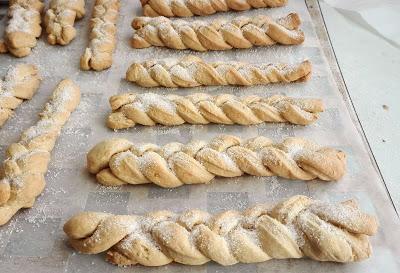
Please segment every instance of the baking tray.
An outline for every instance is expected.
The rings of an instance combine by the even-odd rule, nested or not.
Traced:
[[[47,187],[32,209],[21,211],[6,225],[0,228],[0,272],[209,272],[400,272],[400,230],[399,219],[373,157],[354,110],[335,58],[317,0],[303,1],[289,0],[289,5],[285,8],[252,10],[240,14],[252,16],[257,14],[282,15],[292,11],[298,12],[302,18],[306,41],[302,46],[278,46],[221,52],[194,53],[208,60],[239,60],[253,62],[292,62],[308,58],[313,62],[313,76],[308,82],[251,87],[205,87],[189,89],[172,89],[157,88],[149,90],[127,83],[123,78],[131,62],[150,58],[177,57],[187,53],[161,48],[134,50],[128,45],[132,32],[129,24],[135,15],[140,15],[139,0],[122,1],[121,15],[118,24],[118,42],[113,68],[102,72],[83,72],[79,70],[79,58],[87,44],[88,23],[94,1],[87,1],[85,18],[77,23],[78,35],[70,45],[63,47],[47,45],[43,36],[31,56],[19,60],[9,55],[0,55],[0,75],[4,75],[8,66],[23,62],[33,63],[39,66],[44,79],[39,91],[32,100],[24,103],[0,131],[0,159],[4,160],[4,152],[7,146],[18,139],[23,130],[36,122],[36,118],[57,83],[64,77],[70,77],[80,85],[82,93],[82,102],[64,129],[54,150],[47,177]],[[75,252],[69,247],[62,229],[64,222],[76,213],[85,210],[103,211],[122,214],[138,213],[167,208],[178,212],[190,208],[201,208],[213,213],[228,209],[241,209],[258,202],[273,202],[297,194],[304,194],[318,199],[335,201],[356,198],[364,210],[378,216],[381,226],[377,235],[372,238],[374,253],[369,260],[359,263],[349,264],[321,263],[305,259],[276,260],[258,264],[241,264],[225,267],[212,263],[202,266],[185,266],[174,264],[159,268],[148,268],[141,266],[121,268],[105,263],[103,255],[83,255]],[[339,182],[315,182],[292,181],[272,177],[267,178],[244,177],[229,179],[216,179],[212,185],[185,186],[175,189],[162,189],[153,185],[129,186],[118,188],[106,188],[99,185],[85,170],[85,157],[88,149],[103,139],[113,137],[125,137],[136,142],[146,141],[163,144],[173,141],[187,142],[193,139],[208,139],[220,133],[234,134],[244,138],[262,135],[278,140],[291,136],[307,137],[323,145],[328,145],[344,150],[348,156],[348,174]],[[264,124],[250,127],[213,125],[201,126],[184,125],[177,127],[141,127],[115,132],[105,127],[105,119],[109,111],[108,98],[114,94],[127,91],[143,93],[144,92],[190,94],[194,92],[227,93],[238,95],[261,95],[284,94],[296,97],[319,97],[323,99],[327,108],[317,123],[306,127],[283,124]],[[218,17],[235,17],[237,13],[222,13],[205,18],[195,18],[208,20]]]

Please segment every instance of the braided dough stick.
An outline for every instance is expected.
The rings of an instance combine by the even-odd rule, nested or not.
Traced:
[[[76,19],[81,19],[85,14],[85,0],[76,0],[72,1],[68,0],[51,0],[47,11],[44,19],[47,35],[48,33],[47,39],[48,43],[52,45],[58,44],[63,45],[67,45],[74,39],[76,35],[76,31],[73,26]]]
[[[330,261],[343,263],[359,261],[369,258],[372,253],[369,237],[377,233],[378,223],[376,218],[362,212],[355,201],[351,200],[335,204],[318,201],[299,195],[290,198],[274,205],[259,204],[244,211],[226,211],[215,215],[199,210],[189,210],[179,214],[168,211],[156,211],[143,216],[137,215],[115,215],[97,212],[83,212],[72,217],[63,227],[73,248],[85,254],[96,254],[107,250],[107,260],[114,264],[124,266],[138,264],[146,266],[161,266],[174,262],[190,265],[199,265],[212,261],[225,266],[239,263],[256,263],[274,259],[300,258],[305,257],[319,261]]]
[[[188,96],[168,95],[164,96],[151,93],[142,94],[126,93],[113,96],[110,99],[110,104],[113,112],[108,117],[107,122],[107,126],[112,129],[123,129],[134,127],[137,123],[146,126],[155,126],[157,123],[168,126],[180,125],[185,123],[196,124],[210,124],[208,123],[250,125],[259,124],[265,122],[287,122],[302,125],[307,125],[312,123],[319,118],[319,113],[323,111],[324,107],[322,101],[317,99],[299,99],[278,95],[269,97],[249,96],[241,98],[228,94],[222,94],[214,96],[203,93],[197,93]]]
[[[60,82],[56,88],[49,102],[45,105],[44,109],[40,114],[40,119],[36,124],[23,132],[19,141],[10,145],[6,151],[7,158],[3,163],[0,178],[0,225],[7,223],[14,214],[22,208],[28,208],[32,207],[35,201],[36,197],[40,195],[44,188],[45,184],[44,176],[47,171],[48,164],[50,160],[51,152],[60,133],[63,126],[68,120],[71,113],[78,106],[80,99],[80,92],[79,87],[70,80],[67,79]]]
[[[292,82],[305,81],[311,76],[312,66],[308,60],[299,63],[291,64],[269,64],[265,63],[259,64],[254,64],[230,61],[228,62],[206,62],[197,56],[187,55],[179,59],[168,58],[157,60],[148,60],[141,63],[133,63],[128,69],[126,73],[126,80],[133,82],[140,86],[147,87],[156,87],[160,86],[173,88],[178,87],[192,87],[203,86],[236,85],[247,86],[283,82],[287,83]]]
[[[228,177],[237,177],[246,174],[256,176],[278,176],[290,179],[305,180],[310,180],[318,178],[325,181],[338,180],[344,175],[346,167],[346,157],[344,152],[328,147],[320,147],[316,144],[301,138],[288,138],[280,143],[274,143],[269,139],[262,136],[242,141],[239,137],[229,135],[220,135],[208,142],[196,140],[186,144],[173,142],[161,147],[154,144],[135,144],[125,139],[119,138],[110,139],[99,143],[90,150],[87,156],[87,167],[90,173],[95,174],[99,183],[108,186],[115,186],[127,184],[138,184],[153,183],[164,188],[173,188],[188,184],[210,183],[215,176]]]
[[[40,84],[41,80],[38,69],[35,65],[27,64],[18,64],[8,70],[4,80],[0,80],[0,127],[2,127],[7,120],[11,117],[15,109],[25,100],[30,100],[34,95],[37,91]]]
[[[17,57],[24,57],[30,54],[32,50],[37,44],[37,39],[41,33],[41,12],[43,11],[44,5],[42,1],[38,0],[11,0],[9,3],[9,8],[8,12],[9,20],[5,32],[5,45],[10,53]]]
[[[168,17],[190,17],[196,15],[202,16],[214,14],[217,12],[236,11],[243,11],[251,9],[281,7],[287,4],[287,0],[200,0],[141,0],[144,15],[151,17],[163,16]]]
[[[304,33],[298,28],[301,23],[299,16],[295,13],[291,13],[285,17],[274,20],[265,15],[261,15],[254,17],[245,17],[241,16],[229,21],[222,19],[217,19],[211,22],[199,21],[170,20],[164,17],[136,17],[132,23],[132,27],[136,30],[131,40],[131,46],[134,48],[145,48],[153,46],[166,47],[179,50],[190,49],[197,51],[220,50],[228,50],[234,48],[238,48],[243,49],[255,46],[269,46],[274,44],[293,45],[297,45],[303,43],[304,39]]]
[[[100,71],[111,67],[113,54],[116,44],[116,35],[117,29],[116,25],[119,13],[120,4],[120,0],[96,0],[93,10],[92,18],[90,22],[90,29],[91,29],[89,37],[90,40],[89,45],[86,49],[80,60],[80,66],[82,70],[88,70],[92,69],[98,71]]]

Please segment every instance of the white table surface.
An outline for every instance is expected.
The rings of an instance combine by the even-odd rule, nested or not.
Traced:
[[[358,23],[351,14],[332,7],[320,0],[321,7],[331,41],[351,99],[368,141],[398,213],[400,212],[400,166],[397,166],[400,162],[400,109],[398,105],[400,101],[400,48],[386,40],[376,33]]]

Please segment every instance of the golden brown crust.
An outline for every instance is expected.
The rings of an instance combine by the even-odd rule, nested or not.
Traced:
[[[77,0],[73,1],[67,0],[51,0],[49,4],[49,8],[46,12],[45,16],[44,21],[46,27],[46,31],[48,35],[46,40],[52,45],[58,44],[61,45],[67,45],[74,39],[76,35],[76,31],[74,25],[75,20],[83,17],[85,13],[85,0]]]
[[[274,44],[293,45],[297,45],[303,43],[304,39],[304,33],[298,29],[301,22],[299,17],[296,13],[292,13],[284,17],[274,20],[265,15],[261,15],[254,17],[247,17],[241,16],[229,21],[222,19],[217,19],[211,22],[197,21],[171,20],[165,17],[136,17],[131,24],[135,31],[131,41],[132,48],[145,48],[153,46],[166,47],[179,50],[190,49],[197,51],[220,50],[228,50],[234,48],[238,48],[243,49],[255,46],[269,46]]]
[[[156,87],[160,86],[173,88],[178,87],[187,87],[229,85],[238,85],[247,86],[283,82],[287,83],[292,82],[305,81],[310,77],[312,70],[312,64],[307,60],[302,62],[291,64],[275,64],[261,63],[261,64],[237,62],[207,62],[196,56],[190,55],[186,55],[179,59],[168,58],[156,60],[152,59],[139,63],[133,63],[126,72],[126,79],[139,85],[145,87]]]
[[[4,80],[0,79],[0,127],[2,127],[6,121],[10,118],[16,108],[25,100],[30,100],[38,90],[41,80],[38,69],[35,65],[27,64],[18,64],[8,70]]]
[[[315,99],[300,99],[277,95],[269,97],[250,96],[241,98],[228,94],[221,94],[216,96],[212,96],[204,93],[196,93],[188,96],[170,95],[165,96],[152,93],[138,94],[128,93],[112,96],[110,99],[110,104],[112,111],[107,120],[107,126],[112,129],[124,129],[133,127],[137,124],[148,126],[153,126],[157,124],[161,124],[167,126],[173,126],[180,125],[184,123],[197,124],[206,124],[210,123],[225,124],[256,125],[265,122],[288,122],[293,124],[306,125],[311,124],[319,118],[319,113],[323,111],[324,107],[321,100]]]
[[[242,212],[234,211],[227,211],[214,215],[198,210],[191,210],[178,214],[168,211],[156,211],[143,216],[135,215],[113,215],[105,213],[83,212],[71,218],[64,226],[64,230],[70,240],[70,244],[78,251],[87,254],[96,254],[107,250],[107,260],[113,264],[122,265],[140,264],[146,266],[160,266],[175,262],[190,265],[203,264],[211,260],[223,265],[230,265],[238,263],[255,263],[275,259],[299,258],[306,257],[320,261],[330,261],[344,263],[364,260],[371,256],[371,247],[368,238],[377,232],[378,224],[376,217],[363,213],[357,206],[348,206],[346,202],[334,204],[313,200],[305,196],[294,196],[275,205],[259,204]]]
[[[109,186],[128,184],[135,184],[153,183],[162,187],[171,188],[189,184],[210,183],[215,176],[228,177],[236,177],[246,174],[256,176],[281,176],[289,179],[310,180],[318,178],[325,181],[338,180],[345,174],[346,166],[345,152],[326,147],[320,147],[316,144],[301,138],[288,138],[280,143],[273,143],[270,139],[263,137],[258,137],[244,141],[237,137],[230,135],[220,135],[208,142],[195,140],[187,144],[177,143],[170,143],[161,147],[153,144],[135,144],[120,138],[110,139],[99,143],[90,150],[87,156],[87,167],[90,173],[95,174],[99,183]]]
[[[10,53],[17,57],[24,57],[30,54],[32,50],[37,44],[37,39],[41,33],[41,16],[44,6],[43,2],[39,0],[15,0],[9,2],[9,8],[8,12],[9,20],[5,32],[5,45]]]
[[[159,16],[172,17],[190,17],[195,15],[204,16],[214,14],[218,12],[235,11],[243,11],[251,9],[281,7],[287,4],[287,0],[200,0],[141,0],[144,16],[155,17]]]
[[[90,24],[89,46],[86,49],[80,60],[80,66],[82,70],[92,70],[100,71],[108,68],[112,66],[113,55],[116,45],[116,35],[117,29],[116,24],[119,16],[120,0],[96,0]]]
[[[44,109],[40,114],[40,119],[36,124],[23,132],[19,141],[10,145],[7,150],[7,159],[3,162],[2,169],[3,171],[0,177],[0,225],[7,223],[15,213],[22,208],[29,208],[33,206],[36,198],[43,191],[45,184],[44,176],[47,171],[51,152],[63,126],[67,122],[72,111],[78,106],[80,99],[80,92],[79,87],[70,80],[67,79],[60,82],[57,86],[49,102],[45,105]]]

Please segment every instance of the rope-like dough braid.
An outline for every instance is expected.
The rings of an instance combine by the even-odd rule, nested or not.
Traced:
[[[243,11],[251,9],[281,7],[287,4],[287,0],[200,0],[141,0],[144,15],[151,17],[163,16],[168,17],[190,17],[195,15],[204,16],[214,14],[217,12],[236,11]]]
[[[67,122],[72,111],[78,106],[80,99],[80,92],[79,87],[70,80],[67,79],[60,82],[56,88],[49,102],[45,105],[44,109],[40,114],[40,119],[36,124],[23,132],[19,141],[10,145],[7,150],[7,158],[3,163],[0,173],[0,225],[7,223],[14,214],[22,208],[28,208],[32,207],[35,201],[36,197],[40,195],[44,188],[45,184],[45,180],[44,175],[46,174],[52,150],[64,124]]]
[[[288,138],[280,143],[274,143],[269,139],[261,136],[243,141],[238,137],[230,135],[220,135],[208,142],[195,140],[187,144],[173,142],[161,147],[154,144],[135,144],[125,139],[115,138],[100,142],[90,150],[87,156],[87,167],[90,173],[95,174],[99,183],[108,186],[115,186],[127,184],[136,184],[153,183],[161,187],[170,188],[181,186],[185,184],[191,184],[210,183],[215,176],[226,177],[237,177],[246,174],[256,176],[279,176],[290,179],[307,180],[318,178],[325,181],[338,180],[344,175],[346,167],[346,157],[344,152],[328,147],[321,147],[314,143],[301,138]]]
[[[44,20],[46,28],[47,35],[47,41],[52,45],[58,44],[63,45],[67,45],[75,38],[76,34],[76,30],[74,26],[75,19],[80,19],[84,16],[85,12],[85,0],[76,0],[72,1],[68,0],[51,0],[47,11]]]
[[[41,12],[43,11],[44,5],[42,1],[38,0],[10,0],[8,13],[9,19],[5,32],[5,40],[4,42],[7,49],[10,53],[17,57],[24,57],[30,54],[32,50],[37,44],[37,39],[41,33]]]
[[[319,118],[319,113],[323,111],[324,107],[322,101],[317,99],[304,99],[294,98],[278,95],[269,97],[249,96],[241,98],[228,94],[222,94],[214,96],[203,93],[197,93],[188,96],[170,95],[164,96],[152,93],[139,94],[129,93],[112,96],[110,99],[110,105],[113,111],[109,116],[107,120],[107,126],[112,129],[123,129],[133,127],[137,124],[148,126],[155,126],[157,123],[168,126],[180,125],[185,123],[196,124],[209,124],[207,123],[249,125],[259,124],[265,122],[287,122],[302,125],[307,125],[313,122]]]
[[[63,227],[73,248],[82,253],[93,254],[107,251],[106,259],[113,264],[124,266],[138,264],[146,266],[161,266],[174,262],[190,265],[199,265],[212,261],[225,266],[240,263],[256,263],[274,259],[282,259],[307,257],[314,260],[345,263],[364,260],[370,257],[372,253],[369,237],[377,233],[378,223],[375,217],[362,212],[354,199],[336,204],[318,201],[299,195],[290,198],[274,205],[259,204],[244,211],[226,211],[215,215],[199,210],[189,210],[179,214],[169,211],[158,211],[143,215],[115,215],[97,212],[83,212],[74,216]]]
[[[25,100],[30,100],[34,95],[37,91],[40,84],[41,80],[38,69],[35,65],[27,64],[18,64],[8,70],[4,80],[0,80],[0,127],[2,127],[7,120],[11,117],[15,109]]]
[[[120,6],[120,0],[96,0],[93,10],[92,19],[91,17],[90,26],[89,45],[86,49],[80,60],[80,66],[82,70],[88,70],[92,69],[98,71],[106,69],[112,66],[113,56],[112,56],[116,46],[116,36],[117,28],[116,24],[118,19]]]
[[[241,16],[229,21],[222,19],[217,19],[211,22],[201,21],[186,21],[179,19],[173,21],[165,17],[138,17],[133,20],[132,27],[136,30],[131,40],[131,46],[134,48],[145,48],[153,46],[166,47],[179,50],[190,49],[197,51],[220,50],[228,50],[234,48],[238,48],[243,49],[255,46],[269,46],[274,44],[293,45],[301,44],[304,40],[304,33],[298,28],[301,23],[299,16],[295,13],[291,13],[285,17],[274,20],[267,16],[261,15],[254,17],[245,17]]]
[[[171,58],[156,60],[149,59],[141,63],[133,63],[128,69],[126,73],[126,80],[133,82],[140,86],[147,87],[156,87],[160,86],[173,88],[178,87],[216,86],[223,85],[240,85],[244,86],[257,85],[281,82],[289,83],[290,82],[305,81],[311,76],[312,66],[308,60],[299,63],[289,64],[281,64],[261,63],[261,64],[237,62],[232,61],[226,62],[207,62],[196,56],[191,55],[187,55],[179,59]]]

